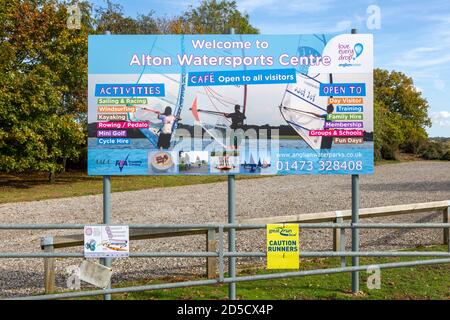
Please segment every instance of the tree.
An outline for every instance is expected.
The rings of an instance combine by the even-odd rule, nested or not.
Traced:
[[[259,30],[249,25],[248,16],[239,12],[235,2],[223,1],[205,1],[197,8],[191,8],[184,15],[171,18],[154,18],[152,11],[134,18],[124,16],[122,6],[107,1],[106,8],[98,8],[93,16],[91,5],[86,1],[30,0],[0,0],[0,103],[0,170],[9,172],[48,171],[53,178],[55,172],[63,168],[66,160],[76,159],[81,152],[85,153],[86,140],[87,96],[87,48],[88,34],[104,34],[107,30],[114,34],[206,33],[227,33],[231,27],[235,27],[237,33],[255,33]],[[76,3],[82,12],[81,29],[67,29],[67,5]]]
[[[139,14],[136,19],[129,17],[124,17],[123,8],[120,4],[115,4],[108,0],[105,8],[101,7],[96,10],[95,20],[96,22],[96,33],[103,34],[107,31],[111,32],[113,34],[158,34],[160,31],[157,24],[157,20],[153,16],[154,12],[152,10],[147,14]]]
[[[2,23],[0,27],[0,49],[2,53],[0,61],[0,136],[0,170],[20,172],[27,171],[48,171],[53,178],[55,172],[61,168],[64,161],[78,156],[80,147],[84,142],[84,136],[78,115],[85,113],[87,59],[86,55],[87,41],[87,27],[77,30],[69,30],[66,25],[67,15],[66,6],[56,1],[40,0],[26,1],[12,0],[14,1],[1,0],[0,19]]]
[[[190,7],[181,18],[174,20],[178,22],[174,25],[185,25],[183,32],[178,33],[191,33],[214,34],[224,34],[229,33],[230,29],[234,27],[236,34],[255,34],[260,33],[258,29],[252,26],[249,22],[249,18],[248,14],[242,14],[238,9],[235,1],[228,1],[224,0],[220,1],[214,0],[203,0],[197,8]]]
[[[383,159],[392,160],[396,159],[400,146],[405,142],[405,135],[402,129],[398,124],[400,121],[400,117],[398,114],[390,112],[384,104],[378,101],[375,101],[374,106],[374,115],[375,125],[374,144],[375,160],[379,160]]]
[[[397,152],[402,151],[418,154],[428,141],[428,136],[425,129],[431,125],[431,121],[428,115],[428,103],[414,85],[412,78],[408,77],[404,74],[400,72],[374,69],[374,88],[375,138],[376,156],[394,160]]]

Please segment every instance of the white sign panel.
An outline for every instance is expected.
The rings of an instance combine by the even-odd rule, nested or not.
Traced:
[[[84,254],[86,258],[129,257],[129,230],[128,226],[84,226]]]
[[[88,106],[88,175],[204,175],[367,174],[374,173],[373,68],[373,36],[368,34],[213,35],[89,35]]]

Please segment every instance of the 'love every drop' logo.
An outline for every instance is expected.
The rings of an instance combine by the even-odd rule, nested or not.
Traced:
[[[338,65],[342,67],[359,66],[359,64],[349,63],[355,61],[363,52],[364,51],[364,47],[362,43],[356,43],[352,48],[351,44],[345,43],[339,43],[338,46],[338,51],[339,55],[338,59],[341,63]]]
[[[354,53],[357,55],[352,59],[354,60],[360,56],[363,51],[364,47],[363,45],[364,44],[358,43],[354,45]]]

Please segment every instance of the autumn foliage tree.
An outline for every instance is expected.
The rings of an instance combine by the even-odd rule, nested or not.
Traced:
[[[192,28],[191,32],[184,32],[187,33],[215,34],[224,34],[229,33],[232,27],[237,34],[254,34],[259,33],[259,30],[250,24],[248,14],[244,14],[239,11],[237,7],[236,1],[231,1],[203,0],[198,7],[192,7],[182,15],[179,19],[175,19],[175,22],[183,22]]]
[[[119,4],[116,4],[108,0],[106,3],[106,7],[100,7],[95,10],[95,33],[102,34],[109,32],[112,34],[156,34],[160,33],[157,19],[153,17],[154,12],[152,11],[146,14],[140,14],[135,18],[124,16],[123,9]]]
[[[374,107],[375,129],[375,155],[377,159],[396,159],[398,152],[414,153],[418,154],[421,150],[428,142],[428,136],[425,129],[431,125],[431,121],[428,115],[428,102],[422,97],[421,92],[417,90],[411,78],[400,72],[374,69]]]
[[[0,80],[0,170],[8,172],[47,171],[52,179],[56,171],[61,169],[66,159],[76,158],[80,153],[80,146],[85,142],[81,122],[86,112],[87,58],[87,35],[89,31],[85,24],[80,30],[69,30],[66,25],[67,15],[66,6],[60,2],[44,0],[23,1],[15,0],[0,0],[0,40],[0,71],[1,75]]]

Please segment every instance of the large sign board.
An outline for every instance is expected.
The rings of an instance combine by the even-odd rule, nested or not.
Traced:
[[[373,40],[370,34],[306,35],[168,35],[164,36],[98,35],[89,37],[88,140],[88,171],[90,175],[137,175],[290,174],[358,174],[373,173]]]

